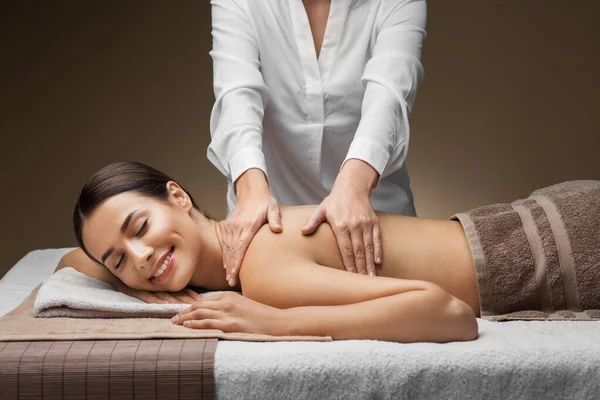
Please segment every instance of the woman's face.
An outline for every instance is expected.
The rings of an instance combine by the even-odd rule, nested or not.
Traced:
[[[135,289],[151,291],[178,291],[187,286],[197,266],[203,246],[202,237],[198,226],[191,216],[192,204],[186,193],[175,182],[169,182],[169,203],[133,192],[127,192],[116,195],[103,202],[84,223],[82,234],[84,244],[94,257],[101,262],[126,285]]]

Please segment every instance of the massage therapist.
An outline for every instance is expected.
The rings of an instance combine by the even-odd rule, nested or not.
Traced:
[[[210,128],[212,140],[207,151],[208,159],[228,178],[227,219],[223,226],[223,260],[230,285],[234,285],[245,253],[256,232],[266,222],[274,233],[283,230],[278,203],[294,205],[321,204],[302,229],[302,234],[311,235],[323,221],[332,226],[346,270],[372,274],[383,258],[379,222],[373,210],[414,216],[415,212],[408,173],[404,165],[409,143],[409,119],[417,88],[423,77],[423,68],[420,62],[422,43],[425,38],[426,0],[212,0],[212,17],[214,88],[216,100],[211,115]]]

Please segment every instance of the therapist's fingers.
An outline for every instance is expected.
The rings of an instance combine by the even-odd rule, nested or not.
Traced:
[[[223,255],[223,266],[226,271],[226,280],[229,282],[235,275],[237,270],[239,270],[237,263],[237,255],[239,251],[239,239],[245,226],[250,222],[243,220],[239,215],[237,208],[226,222],[223,226],[223,243],[222,247]]]
[[[231,246],[232,238],[231,230],[230,225],[224,224],[222,230],[222,246],[223,266],[227,272],[229,267],[230,268],[232,264]]]
[[[360,274],[366,275],[367,274],[365,254],[364,236],[360,226],[352,226],[350,232],[351,241],[353,250],[354,262],[357,272]]]
[[[379,219],[378,218],[373,227],[373,238],[374,252],[375,264],[381,264],[383,260],[383,249],[381,233]]]
[[[240,197],[238,203],[227,220],[223,224],[223,261],[226,272],[226,280],[230,286],[235,286],[240,269],[247,250],[252,240],[263,224],[268,222],[272,222],[274,225],[281,224],[281,218],[276,200],[268,191],[251,194],[243,198]],[[271,217],[273,221],[268,221]],[[275,225],[273,229],[278,229]]]
[[[226,249],[223,254],[223,262],[226,273],[226,279],[229,284],[233,286],[235,281],[235,276],[239,269],[237,258],[240,251],[239,246],[239,239],[241,235],[240,229],[241,227],[230,226],[226,229],[227,233],[223,239]]]
[[[247,229],[242,228],[234,231],[232,237],[232,244],[231,248],[230,261],[227,266],[227,273],[226,278],[230,286],[234,286],[237,279],[237,275],[239,271],[241,264],[249,243],[252,238],[253,233]]]
[[[337,241],[340,252],[345,269],[350,272],[356,272],[356,267],[354,261],[354,252],[351,239],[349,230],[345,227],[332,226]]]
[[[237,282],[237,277],[247,250],[252,240],[264,222],[264,214],[252,222],[248,228],[242,230],[238,237],[234,232],[233,241],[237,244],[233,249],[231,270],[228,271],[229,277],[225,276],[230,286],[235,286]]]
[[[280,209],[279,205],[275,202],[274,204],[269,205],[268,210],[267,217],[270,227],[271,231],[275,233],[280,233],[283,229],[281,219]]]
[[[375,276],[374,248],[373,240],[373,236],[372,229],[369,227],[363,231],[363,240],[365,252],[365,257],[366,271],[368,275]]]
[[[301,231],[303,235],[309,235],[313,233],[322,222],[326,221],[325,211],[321,204],[311,216],[307,221],[307,222]]]

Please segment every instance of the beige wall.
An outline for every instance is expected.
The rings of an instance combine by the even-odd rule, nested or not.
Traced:
[[[32,249],[72,246],[71,210],[81,185],[90,174],[109,162],[130,158],[153,165],[179,179],[216,218],[225,216],[225,180],[205,158],[209,138],[208,123],[212,101],[210,46],[210,10],[208,1],[122,1],[86,2],[57,0],[20,2],[15,0],[0,4],[0,132],[2,140],[0,219],[2,226],[0,276],[22,256]],[[519,0],[505,1],[429,1],[428,36],[424,49],[425,80],[420,89],[411,123],[412,135],[408,161],[419,216],[445,218],[456,212],[483,204],[521,198],[535,188],[570,179],[600,179],[600,125],[596,117],[600,110],[597,93],[600,86],[600,36],[594,16],[599,15],[598,1]]]

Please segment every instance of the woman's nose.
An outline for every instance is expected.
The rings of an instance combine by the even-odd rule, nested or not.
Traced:
[[[152,256],[153,252],[152,248],[141,243],[136,244],[132,245],[131,253],[133,257],[133,261],[136,268],[149,270],[153,266],[149,264]]]

